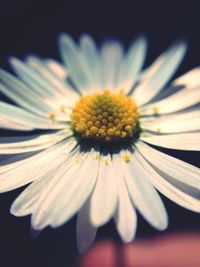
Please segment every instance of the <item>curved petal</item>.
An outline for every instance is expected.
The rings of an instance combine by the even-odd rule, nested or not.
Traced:
[[[25,216],[34,212],[36,208],[38,200],[47,187],[47,186],[51,180],[51,175],[53,174],[55,175],[58,170],[62,167],[62,165],[66,158],[66,155],[63,153],[57,155],[57,157],[50,161],[48,163],[42,170],[40,174],[40,178],[39,178],[26,188],[15,200],[12,204],[10,211],[13,215],[18,216]]]
[[[141,82],[136,88],[133,94],[133,96],[139,106],[141,106],[149,102],[150,101],[158,94],[171,78],[180,64],[183,58],[186,51],[186,44],[183,42],[176,42],[173,46],[169,48],[166,52],[159,57],[146,72],[142,81]]]
[[[196,212],[200,212],[200,200],[196,198],[196,193],[194,197],[194,188],[189,189],[191,188],[188,187],[188,189],[187,194],[183,188],[184,187],[179,187],[177,183],[174,183],[175,179],[165,179],[166,176],[163,176],[163,174],[159,174],[144,158],[136,149],[135,154],[142,167],[145,171],[149,179],[156,188],[158,190],[167,197],[179,205],[183,207]]]
[[[148,145],[142,142],[137,142],[136,146],[139,151],[146,159],[150,163],[167,175],[168,175],[179,181],[197,189],[200,190],[200,169],[179,159],[178,159],[154,149]]]
[[[68,150],[70,150],[75,146],[76,142],[72,139],[71,141],[69,140],[63,142],[55,145],[33,156],[26,159],[18,164],[13,168],[7,171],[0,174],[0,192],[4,192],[12,190],[27,184],[41,177],[41,174],[45,175],[46,171],[46,167],[48,169],[49,165],[48,165],[50,161],[56,158],[60,154],[58,153],[63,153]]]

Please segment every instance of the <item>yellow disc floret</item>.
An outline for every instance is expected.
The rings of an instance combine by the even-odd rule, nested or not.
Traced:
[[[113,141],[122,139],[126,139],[132,137],[135,133],[139,115],[137,107],[133,99],[123,94],[122,92],[118,93],[111,93],[110,91],[106,90],[102,92],[97,92],[91,95],[86,96],[82,96],[76,104],[73,110],[71,115],[71,119],[73,130],[77,133],[83,138],[93,139],[97,140],[108,141]]]

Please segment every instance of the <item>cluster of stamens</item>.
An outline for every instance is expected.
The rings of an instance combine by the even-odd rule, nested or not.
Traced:
[[[126,139],[132,137],[135,132],[137,128],[137,123],[139,115],[135,102],[129,97],[123,94],[122,92],[118,93],[112,93],[106,90],[102,92],[97,92],[91,95],[86,96],[82,96],[76,104],[73,110],[71,115],[71,119],[73,130],[77,133],[83,138],[105,141],[113,141],[121,139]]]

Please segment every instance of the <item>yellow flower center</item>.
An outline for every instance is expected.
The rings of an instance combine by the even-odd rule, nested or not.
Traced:
[[[123,94],[122,92],[118,93],[112,93],[106,90],[102,92],[97,92],[91,95],[86,96],[82,96],[76,104],[72,111],[71,119],[73,130],[77,133],[83,138],[98,140],[103,141],[114,141],[122,139],[126,139],[133,136],[137,129],[137,124],[139,115],[137,107],[135,102],[129,97]]]

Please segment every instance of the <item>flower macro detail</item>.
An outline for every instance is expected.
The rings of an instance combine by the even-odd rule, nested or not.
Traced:
[[[199,168],[160,151],[159,148],[187,151],[200,151],[200,110],[198,105],[200,101],[200,68],[195,68],[170,83],[185,54],[186,46],[184,41],[175,42],[148,67],[143,68],[147,47],[146,37],[141,36],[134,41],[126,51],[118,41],[106,41],[99,49],[90,35],[81,35],[78,45],[68,34],[62,34],[59,41],[62,64],[50,59],[45,59],[29,56],[23,61],[12,57],[10,61],[16,76],[0,69],[0,91],[12,102],[0,101],[0,128],[10,131],[9,137],[2,132],[0,139],[0,192],[4,192],[28,185],[12,204],[10,212],[16,216],[31,215],[31,224],[34,229],[41,230],[48,226],[55,228],[61,226],[77,214],[77,244],[80,252],[85,252],[94,241],[98,228],[113,219],[121,239],[125,242],[131,242],[135,236],[137,224],[137,210],[155,229],[164,230],[168,224],[168,216],[158,191],[179,205],[195,212],[200,212],[200,172]]]
[[[96,93],[92,95],[86,96],[81,97],[79,101],[74,108],[72,112],[71,118],[72,122],[72,126],[77,133],[78,133],[84,138],[94,139],[104,141],[114,141],[122,139],[126,139],[132,137],[135,132],[139,115],[137,109],[135,102],[130,98],[121,92],[117,94],[112,93],[106,89],[103,93]]]

